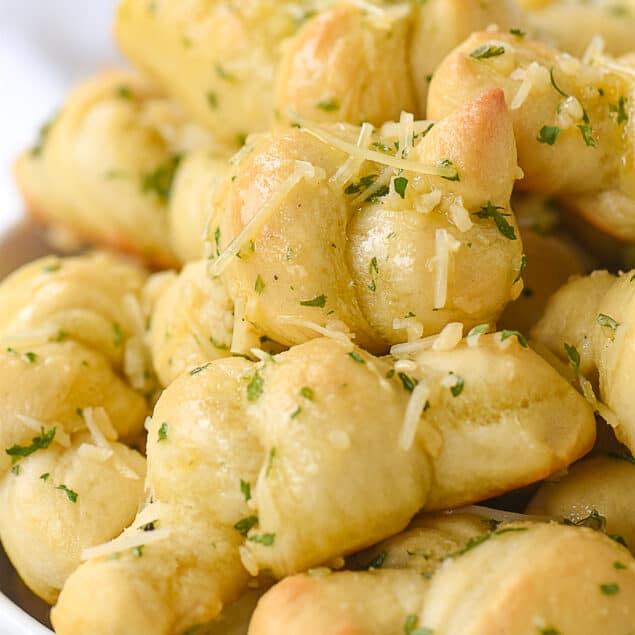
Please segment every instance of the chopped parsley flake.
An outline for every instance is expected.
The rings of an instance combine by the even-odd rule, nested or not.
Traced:
[[[464,384],[465,384],[464,380],[461,376],[455,375],[456,383],[451,388],[451,392],[454,397],[459,396],[462,392],[464,388]]]
[[[233,75],[225,70],[218,62],[215,66],[216,73],[218,77],[228,82],[233,83],[237,83],[237,78]]]
[[[211,91],[207,93],[207,102],[211,109],[216,110],[218,107],[218,98],[216,93]]]
[[[500,56],[505,53],[505,49],[503,46],[499,46],[490,44],[485,44],[472,51],[469,55],[471,58],[479,60],[487,59]]]
[[[246,502],[247,502],[252,499],[251,488],[251,483],[242,479],[240,481],[240,490],[244,497],[245,501]]]
[[[395,191],[403,200],[405,198],[405,194],[408,183],[408,179],[404,177],[396,177],[393,182]]]
[[[372,203],[377,202],[381,198],[385,197],[389,193],[390,189],[388,185],[383,185],[365,200]]]
[[[626,109],[627,98],[623,96],[620,96],[617,106],[609,103],[609,113],[617,115],[616,122],[619,125],[628,121],[629,118]]]
[[[379,142],[375,142],[371,145],[381,152],[386,153],[391,153],[393,149],[389,146],[383,143]]]
[[[252,378],[247,386],[247,398],[249,402],[253,402],[257,400],[261,395],[263,391],[264,385],[264,380],[260,374],[257,371]]]
[[[26,361],[31,364],[33,364],[38,360],[38,356],[36,353],[32,352],[29,351],[24,354],[25,361]]]
[[[522,254],[521,259],[519,270],[517,275],[513,282],[514,284],[520,281],[523,277],[523,275],[526,269],[527,263],[527,258],[526,254]]]
[[[11,469],[11,471],[15,476],[19,476],[20,472],[20,464],[16,464],[18,465],[14,465]]]
[[[66,485],[62,484],[58,486],[55,488],[66,493],[67,496],[70,502],[75,503],[77,502],[78,496],[77,492],[69,488]]]
[[[419,381],[414,378],[410,377],[410,376],[403,372],[399,372],[397,375],[400,380],[401,380],[403,388],[408,392],[413,392]]]
[[[375,292],[377,287],[376,286],[376,281],[373,279],[367,286],[370,291]]]
[[[234,528],[243,536],[247,536],[248,532],[258,523],[258,518],[254,515],[249,516],[239,520],[235,523]]]
[[[477,335],[484,334],[491,330],[491,324],[487,323],[483,323],[472,328],[468,333],[468,337]]]
[[[376,181],[378,177],[378,174],[370,174],[361,178],[358,182],[349,184],[344,190],[345,194],[349,195],[361,192],[361,191],[366,189]]]
[[[273,545],[275,540],[275,533],[264,533],[266,534],[255,535],[248,538],[249,541],[267,546]]]
[[[583,124],[585,125],[578,125],[577,127],[581,132],[583,138],[586,145],[592,147],[597,147],[596,142],[592,135],[592,129],[590,125]]]
[[[39,478],[44,481],[46,481],[49,479],[50,475],[50,473],[46,472],[48,473],[45,473],[41,474]]]
[[[516,240],[517,238],[514,228],[504,217],[509,216],[512,214],[500,212],[504,208],[499,206],[494,206],[489,200],[486,205],[482,206],[479,211],[474,214],[479,218],[484,219],[492,218],[493,219],[499,232],[506,238],[510,240]]]
[[[209,367],[209,366],[213,363],[209,362],[208,363],[202,366],[193,369],[188,373],[192,376],[193,376],[200,373]]]
[[[452,161],[448,159],[444,159],[438,164],[442,167],[449,167],[454,168],[455,172],[453,176],[443,176],[442,178],[447,179],[445,180],[460,182],[460,176],[458,170]]]
[[[214,234],[215,247],[216,251],[216,256],[220,256],[220,227],[217,226],[215,229]]]
[[[58,261],[44,267],[42,271],[49,273],[53,273],[58,272],[61,268],[61,263]]]
[[[297,406],[297,407],[293,412],[290,417],[292,419],[294,419],[298,417],[302,412],[302,408],[301,406]]]
[[[558,629],[551,627],[545,627],[547,628],[542,628],[540,631],[540,635],[561,635],[560,631]]]
[[[321,110],[326,112],[330,112],[337,111],[340,106],[339,102],[334,98],[329,98],[321,101],[317,103],[317,107]]]
[[[372,276],[373,271],[378,274],[378,262],[376,257],[373,257],[370,262],[369,268],[369,272]]]
[[[160,427],[158,431],[158,442],[164,441],[167,440],[168,436],[168,429],[169,427],[167,422],[163,422]]]
[[[539,135],[537,138],[538,142],[550,145],[554,145],[557,138],[560,133],[560,128],[555,126],[543,126],[540,131]]]
[[[68,339],[69,335],[68,333],[62,330],[60,330],[56,335],[49,337],[49,342],[53,342],[57,343],[62,342]]]
[[[149,522],[142,525],[138,528],[140,531],[147,532],[151,532],[155,530],[156,528],[156,524],[158,523],[158,519],[153,521]]]
[[[600,589],[603,594],[608,596],[614,595],[618,593],[620,589],[618,583],[606,583],[600,585]]]
[[[510,34],[520,38],[524,38],[526,36],[526,32],[518,28],[514,28],[510,29]]]
[[[254,289],[256,293],[261,294],[264,290],[266,285],[259,273],[258,275],[255,282]]]
[[[277,453],[277,449],[276,447],[272,447],[269,452],[268,458],[268,462],[266,471],[265,475],[268,477],[270,473],[273,466],[273,463]]]
[[[122,343],[123,339],[121,328],[119,324],[115,322],[112,326],[113,332],[113,345],[116,347],[120,347]]]
[[[132,95],[133,95],[131,90],[129,86],[125,85],[122,84],[117,87],[116,92],[116,96],[122,99],[131,99]]]
[[[309,300],[300,301],[300,306],[315,307],[322,308],[325,306],[327,298],[324,294],[319,295]]]
[[[566,353],[569,362],[569,366],[575,371],[579,370],[580,364],[580,355],[576,347],[565,342],[564,345],[564,349]]]
[[[600,326],[609,328],[614,331],[621,325],[616,320],[606,314],[600,313],[597,318],[597,321]]]
[[[422,628],[418,627],[418,616],[414,614],[408,615],[404,624],[404,631],[405,635],[433,635],[434,631],[428,628]]]
[[[141,545],[132,548],[132,552],[134,556],[135,557],[139,558],[143,556],[143,545]]]
[[[309,387],[307,386],[303,386],[300,391],[300,395],[307,399],[307,400],[312,401],[314,400],[314,391]]]
[[[353,351],[348,353],[348,355],[351,359],[360,364],[364,364],[366,363],[362,356],[357,352]]]
[[[142,178],[142,190],[144,193],[149,192],[153,192],[159,199],[164,204],[168,202],[172,188],[174,177],[181,159],[180,155],[174,155],[158,166],[152,171],[145,174]]]
[[[565,98],[570,96],[570,95],[562,90],[557,84],[554,77],[554,69],[555,68],[551,67],[549,72],[550,74],[550,80],[552,85],[557,92]]]
[[[613,564],[614,569],[619,570],[623,570],[627,568],[627,566],[621,562],[619,561],[615,561]]]
[[[6,454],[12,457],[13,464],[22,458],[29,456],[39,450],[47,449],[50,445],[55,437],[56,432],[56,428],[54,427],[47,431],[42,426],[41,428],[40,434],[32,439],[31,445],[25,446],[15,445],[5,450]]]
[[[377,569],[382,567],[384,563],[387,556],[387,551],[382,550],[379,554],[369,562],[366,568],[369,569]]]
[[[524,348],[528,348],[528,343],[524,335],[518,331],[506,329],[502,331],[501,342],[502,342],[512,337],[516,337],[520,345]]]

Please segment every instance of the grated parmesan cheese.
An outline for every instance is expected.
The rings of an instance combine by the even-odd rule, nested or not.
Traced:
[[[406,359],[400,359],[395,362],[394,367],[395,371],[404,371],[409,372],[416,371],[419,367],[417,363],[414,361]]]
[[[423,324],[412,317],[406,318],[397,318],[393,319],[392,326],[393,330],[406,330],[407,336],[407,341],[410,342],[420,339],[423,334]]]
[[[383,124],[380,130],[380,137],[394,139],[399,139],[402,124],[392,121]],[[418,136],[428,131],[435,123],[431,120],[417,120],[413,122],[413,130],[414,136]]]
[[[440,204],[442,197],[442,191],[438,189],[434,188],[429,193],[418,196],[415,201],[415,208],[417,212],[424,214],[430,213]]]
[[[104,463],[112,457],[113,453],[112,449],[109,449],[86,443],[82,443],[78,450],[78,455],[84,458],[95,461],[100,463]]]
[[[358,174],[365,159],[354,156],[349,156],[336,172],[328,181],[342,187],[343,187]],[[366,150],[372,138],[372,134],[374,130],[373,126],[369,122],[364,122],[361,127],[356,146]]]
[[[210,263],[208,272],[211,277],[218,277],[230,263],[275,212],[282,201],[303,179],[314,179],[317,174],[315,167],[308,161],[293,161],[294,168],[291,174],[285,179],[261,208],[230,243],[220,256]]]
[[[142,532],[132,535],[122,535],[109,542],[90,548],[84,549],[81,554],[81,560],[86,561],[92,559],[110,555],[114,553],[125,551],[138,547],[142,547],[162,541],[168,538],[173,531],[169,528],[163,528],[148,532]]]
[[[425,381],[419,381],[412,393],[408,402],[400,435],[399,442],[400,447],[406,451],[411,449],[415,439],[419,423],[424,407],[430,396],[430,389]]]
[[[354,347],[352,340],[354,334],[337,330],[333,328],[333,322],[338,322],[340,321],[327,322],[327,326],[323,327],[316,323],[286,315],[282,315],[277,317],[278,319],[295,326],[306,328],[344,344]]]
[[[463,199],[461,196],[457,196],[449,207],[448,212],[450,219],[461,232],[467,232],[473,227],[473,223],[471,220],[470,215],[463,203]]]
[[[106,412],[102,407],[94,408],[89,407],[83,410],[84,420],[93,440],[95,445],[101,448],[110,449],[109,439],[113,441],[117,440],[118,434],[112,425]]]
[[[434,262],[436,273],[435,282],[434,305],[434,309],[440,309],[446,307],[448,290],[450,263],[450,257],[452,253],[456,253],[462,244],[453,238],[446,229],[437,229],[435,233],[435,253]]]
[[[464,327],[462,323],[458,322],[453,322],[447,324],[438,335],[432,345],[432,350],[439,351],[451,351],[459,344],[463,337],[463,331]]]
[[[414,114],[402,111],[400,116],[399,129],[399,151],[402,158],[406,159],[414,145]]]
[[[256,559],[254,555],[247,546],[243,545],[239,547],[239,551],[240,557],[243,565],[250,575],[256,577],[259,573],[259,567]]]
[[[408,355],[431,349],[438,336],[438,335],[431,336],[410,342],[393,345],[390,350],[390,354],[393,356],[397,356]]]

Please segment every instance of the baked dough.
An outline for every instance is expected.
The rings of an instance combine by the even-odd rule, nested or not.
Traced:
[[[628,632],[634,621],[635,562],[626,549],[611,539],[590,529],[541,523],[504,526],[489,538],[443,566],[432,579],[417,623],[438,633],[461,633],[465,635],[490,635],[494,633],[514,633],[520,635],[534,635],[538,633],[575,633],[581,635]]]
[[[142,501],[145,470],[145,458],[117,441],[139,442],[148,408],[145,397],[155,385],[145,349],[142,291],[147,275],[141,268],[118,256],[101,253],[72,258],[49,257],[34,261],[15,272],[0,284],[0,303],[3,309],[0,321],[0,448],[0,536],[7,554],[27,585],[47,602],[53,603],[66,579],[79,564],[82,550],[115,537],[134,517]]]
[[[567,55],[540,42],[502,32],[482,32],[473,34],[444,60],[435,73],[430,89],[428,106],[429,116],[436,118],[443,117],[484,90],[498,87],[503,89],[511,110],[518,149],[518,161],[525,175],[518,186],[525,190],[564,197],[566,205],[574,209],[603,231],[628,241],[635,240],[635,204],[632,199],[633,167],[628,157],[632,143],[630,127],[625,125],[629,118],[632,71],[625,61],[626,71],[615,72],[615,64],[594,66]]]
[[[621,537],[631,549],[635,548],[635,516],[630,498],[635,482],[635,466],[628,452],[620,451],[605,455],[593,456],[571,466],[566,473],[560,477],[545,482],[532,498],[527,508],[527,513],[552,516],[566,519],[574,523],[601,528],[609,535]]]
[[[575,279],[560,289],[552,298],[543,317],[533,330],[533,337],[566,362],[568,358],[564,345],[575,347],[579,358],[579,372],[590,380],[599,390],[597,397],[608,406],[608,410],[598,406],[600,413],[615,430],[616,437],[635,452],[635,420],[633,416],[633,375],[635,371],[635,362],[633,348],[630,344],[634,323],[631,316],[635,291],[632,280],[635,271],[614,276],[605,271],[597,271],[589,276]],[[593,401],[592,390],[590,383],[587,392]]]
[[[178,263],[170,242],[167,208],[173,178],[181,155],[189,150],[212,143],[208,133],[188,122],[178,105],[164,97],[151,82],[130,71],[109,71],[89,80],[75,88],[68,97],[63,108],[47,127],[47,133],[36,149],[22,155],[16,166],[17,179],[33,215],[48,224],[64,227],[81,240],[134,253],[153,265],[169,267]]]
[[[524,288],[518,299],[508,305],[498,321],[499,328],[507,328],[519,330],[524,333],[529,331],[543,315],[549,298],[574,275],[584,275],[590,271],[594,262],[593,258],[587,254],[565,233],[560,225],[559,214],[553,207],[553,203],[543,196],[524,193],[516,193],[512,198],[512,206],[516,215],[523,244],[526,265],[522,273]],[[597,234],[594,230],[594,239]]]
[[[288,347],[315,335],[310,323],[323,327],[330,321],[343,322],[355,336],[356,343],[372,352],[386,352],[389,344],[403,341],[403,332],[394,328],[394,320],[414,315],[428,336],[440,331],[449,321],[461,321],[467,328],[496,319],[508,301],[518,296],[523,286],[519,275],[523,248],[508,201],[518,173],[511,124],[501,91],[489,91],[430,129],[428,124],[411,124],[410,131],[420,130],[402,171],[381,163],[403,159],[390,150],[408,128],[407,115],[401,125],[390,124],[377,135],[369,138],[370,129],[341,125],[323,128],[304,122],[304,128],[253,136],[237,160],[234,175],[220,186],[207,240],[221,254],[211,265],[210,274],[222,278],[240,316],[258,332]],[[348,156],[340,147],[342,142],[354,145],[360,133],[374,152],[369,161]]]
[[[596,433],[591,408],[544,360],[512,338],[503,341],[500,335],[481,335],[477,346],[460,345],[449,351],[428,350],[419,357],[420,372],[392,372],[390,362],[370,356],[342,338],[318,338],[257,363],[240,358],[219,359],[181,375],[163,392],[153,415],[148,438],[148,481],[155,505],[169,505],[169,512],[145,510],[125,534],[129,536],[154,515],[170,534],[144,551],[144,558],[113,562],[102,557],[90,560],[71,577],[52,616],[60,635],[89,632],[106,635],[122,632],[123,620],[130,619],[138,634],[168,634],[190,626],[194,618],[186,609],[198,604],[201,621],[212,619],[245,588],[247,575],[269,570],[277,578],[313,567],[369,546],[402,530],[421,508],[435,509],[471,502],[522,485],[560,469],[588,450]],[[403,443],[403,424],[416,382],[430,385],[429,403],[410,443]],[[190,525],[190,517],[215,529],[223,553],[215,555]],[[106,586],[115,598],[94,608],[81,599]],[[194,555],[204,550],[206,560],[192,559],[187,574],[178,564],[182,548]],[[183,578],[195,575],[202,590],[180,596]],[[453,390],[446,378],[460,378],[462,390]],[[142,599],[134,610],[128,606],[131,594]]]
[[[82,432],[73,436],[72,444],[67,448],[55,443],[45,451],[39,451],[15,464],[16,472],[0,478],[0,535],[5,551],[24,582],[40,597],[50,604],[54,604],[61,589],[69,575],[79,566],[82,550],[107,541],[115,537],[132,521],[143,498],[143,487],[145,475],[145,461],[141,454],[119,443],[111,442],[99,448],[89,433]]]

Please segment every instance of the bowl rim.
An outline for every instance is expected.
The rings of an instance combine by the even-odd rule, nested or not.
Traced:
[[[11,635],[52,635],[52,631],[41,624],[23,610],[0,591],[0,633],[11,633]]]

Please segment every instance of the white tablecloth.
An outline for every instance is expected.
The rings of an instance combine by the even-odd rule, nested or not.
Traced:
[[[111,25],[117,0],[0,0],[0,232],[19,217],[23,210],[22,202],[13,182],[12,163],[17,154],[35,139],[40,125],[56,111],[69,87],[96,70],[120,61],[111,34]]]

